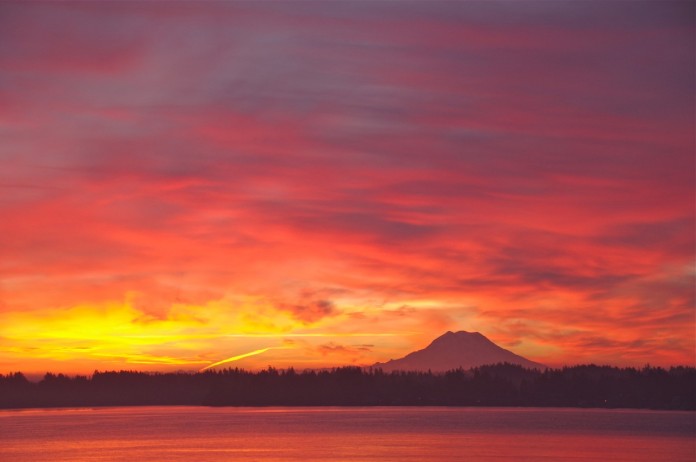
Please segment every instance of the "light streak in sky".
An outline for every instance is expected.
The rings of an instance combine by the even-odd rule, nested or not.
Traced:
[[[252,356],[258,355],[266,352],[272,349],[287,349],[284,347],[270,347],[252,351],[251,352],[235,356],[216,362],[200,369],[201,372],[214,367],[227,363],[232,362]]]

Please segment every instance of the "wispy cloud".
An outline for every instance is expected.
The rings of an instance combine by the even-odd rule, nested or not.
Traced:
[[[360,341],[374,345],[374,361],[411,351],[448,329],[478,330],[546,363],[580,362],[589,357],[641,364],[650,360],[649,344],[662,363],[693,362],[694,236],[694,4],[687,2],[312,2],[311,8],[282,3],[0,3],[0,348],[38,347],[46,355],[0,349],[0,372],[25,363],[41,369],[69,364],[70,353],[80,368],[94,368],[85,358],[66,351],[50,359],[59,342],[80,340],[82,347],[132,338],[132,345],[104,352],[212,362],[222,351],[256,351],[269,344],[265,339],[304,336],[311,345],[298,351],[270,349],[262,358],[284,364],[318,364],[327,336],[375,334]],[[167,340],[171,328],[186,347]],[[606,345],[581,339],[618,339]]]

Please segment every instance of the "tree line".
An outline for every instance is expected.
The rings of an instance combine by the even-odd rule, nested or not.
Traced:
[[[255,372],[232,368],[194,373],[152,373],[133,371],[94,372],[91,376],[72,376],[48,373],[39,382],[31,382],[20,372],[0,376],[0,408],[160,405],[255,406],[508,406],[630,408],[696,410],[696,367],[674,367],[667,369],[657,367],[629,368],[589,365],[540,370],[508,364],[497,364],[468,370],[458,369],[443,373],[405,371],[385,372],[380,369],[364,369],[356,367],[342,367],[326,370],[267,369]]]

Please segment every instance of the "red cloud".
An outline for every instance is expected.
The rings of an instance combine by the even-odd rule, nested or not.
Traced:
[[[601,361],[620,363],[693,362],[694,140],[692,25],[669,4],[636,4],[617,13],[616,5],[513,6],[514,14],[493,5],[466,2],[428,5],[362,4],[346,9],[332,3],[298,14],[282,4],[236,5],[40,4],[1,4],[0,63],[5,84],[0,92],[3,168],[0,174],[2,313],[66,307],[119,300],[132,293],[136,310],[162,319],[177,304],[205,307],[232,295],[266,300],[303,333],[328,326],[342,333],[365,331],[371,321],[384,333],[404,335],[403,349],[452,329],[478,330],[523,349],[520,353],[546,363]],[[393,353],[397,343],[377,338],[368,342]],[[244,345],[250,352],[265,345]]]

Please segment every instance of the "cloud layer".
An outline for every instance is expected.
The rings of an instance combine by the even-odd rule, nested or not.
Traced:
[[[654,364],[693,363],[694,335],[694,6],[686,2],[636,2],[629,5],[593,1],[494,3],[467,2],[125,3],[3,3],[0,8],[0,255],[0,370],[96,367],[103,359],[83,349],[57,355],[61,348],[96,348],[124,364],[137,355],[199,366],[267,348],[272,349],[244,360],[244,365],[319,365],[381,361],[421,347],[447,329],[478,330],[529,358],[552,364],[587,362]],[[98,337],[117,339],[125,331],[153,341],[123,348],[100,346]],[[68,321],[80,324],[80,331],[64,335]],[[165,333],[180,340],[156,340]]]

